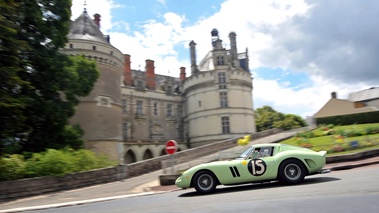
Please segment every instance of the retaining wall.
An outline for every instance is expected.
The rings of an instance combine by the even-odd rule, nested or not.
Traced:
[[[162,169],[161,164],[162,161],[170,159],[171,156],[166,155],[126,165],[119,165],[115,167],[94,170],[67,175],[63,177],[44,177],[32,178],[9,181],[0,181],[0,202],[47,193],[73,189],[99,184],[107,183],[122,180],[128,178],[137,176]],[[188,161],[220,151],[236,146],[238,138],[234,138],[222,141],[182,151],[174,154],[174,158],[181,162]],[[274,134],[282,132],[280,129],[273,129],[251,135],[252,140],[268,136]]]

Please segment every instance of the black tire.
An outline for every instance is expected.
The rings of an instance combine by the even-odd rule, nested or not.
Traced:
[[[217,182],[216,178],[215,178],[214,174],[208,171],[201,171],[197,173],[196,173],[193,180],[193,185],[197,192],[201,194],[206,194],[211,192],[216,188]]]
[[[290,159],[282,162],[279,168],[279,180],[287,184],[295,184],[299,183],[303,181],[306,174],[306,168],[305,168],[303,163],[298,160],[294,159]]]

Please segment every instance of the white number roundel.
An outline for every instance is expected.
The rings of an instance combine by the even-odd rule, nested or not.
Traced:
[[[255,176],[260,176],[264,174],[266,170],[267,165],[266,164],[262,159],[252,159],[247,165],[250,173]]]

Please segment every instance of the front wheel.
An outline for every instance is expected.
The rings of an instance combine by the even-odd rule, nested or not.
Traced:
[[[194,177],[193,182],[194,180],[193,185],[197,192],[203,194],[209,193],[213,191],[216,187],[216,179],[212,172],[206,171],[199,171]]]
[[[299,183],[303,181],[305,176],[306,170],[303,164],[303,163],[298,160],[292,159],[290,159],[283,162],[282,163],[279,168],[279,177],[282,182],[289,184],[295,184]]]

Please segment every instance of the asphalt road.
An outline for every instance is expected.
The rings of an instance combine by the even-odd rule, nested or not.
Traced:
[[[379,165],[374,165],[350,170],[336,171],[328,174],[306,177],[303,184],[291,186],[285,186],[276,182],[261,184],[251,184],[236,186],[218,187],[214,193],[209,195],[198,195],[193,189],[170,192],[108,201],[88,204],[35,211],[28,211],[35,213],[64,213],[68,212],[72,213],[77,212],[106,213],[123,212],[163,212],[167,213],[172,212],[253,212],[278,212],[282,213],[293,212],[363,212],[368,213],[375,212],[379,212]]]

